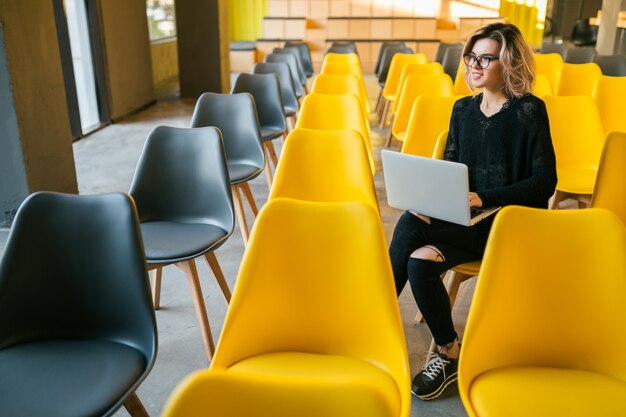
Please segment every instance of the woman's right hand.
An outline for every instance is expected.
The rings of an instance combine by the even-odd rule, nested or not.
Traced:
[[[431,224],[431,220],[430,217],[417,213],[411,210],[410,209],[410,213],[417,217],[428,224]]]

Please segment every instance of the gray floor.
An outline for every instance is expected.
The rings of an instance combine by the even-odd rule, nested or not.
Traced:
[[[147,134],[157,125],[189,126],[194,100],[163,99],[157,104],[121,122],[103,129],[76,143],[74,150],[80,194],[94,194],[128,191],[135,167]],[[155,367],[138,391],[138,395],[152,416],[159,416],[169,395],[179,381],[191,372],[209,366],[204,352],[189,289],[183,274],[173,266],[164,270],[161,310],[157,312],[159,339],[159,349]],[[412,375],[420,368],[431,339],[426,324],[415,323],[416,305],[407,287],[399,300],[407,343]],[[200,261],[199,270],[212,330],[215,338],[219,337],[226,312],[227,306],[206,264]],[[386,201],[380,162],[380,151],[388,129],[382,130],[375,127],[376,117],[371,114],[372,128],[371,140],[378,169],[375,180],[384,226],[388,241],[400,211],[389,208]],[[414,399],[411,408],[411,416],[466,416],[455,387],[435,401],[425,402]],[[239,232],[235,231],[233,235],[216,253],[228,282],[232,289],[243,253],[243,245]],[[461,285],[453,315],[458,331],[462,336],[475,278]],[[264,175],[251,182],[253,193],[258,204],[262,205],[267,200],[268,190]],[[379,91],[373,76],[366,76],[370,99],[373,105]],[[7,234],[7,230],[0,230],[0,253],[2,253]],[[122,409],[115,416],[127,416],[126,411]]]

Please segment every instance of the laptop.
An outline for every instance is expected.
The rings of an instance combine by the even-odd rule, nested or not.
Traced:
[[[386,150],[382,150],[381,153],[385,184],[389,206],[412,211],[434,218],[466,226],[474,225],[497,211],[501,207],[485,208],[469,207],[468,202],[469,189],[468,170],[466,165],[454,162],[423,157]]]

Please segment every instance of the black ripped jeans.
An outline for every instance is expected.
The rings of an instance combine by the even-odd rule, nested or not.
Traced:
[[[397,293],[399,297],[408,279],[415,300],[429,327],[437,345],[441,346],[453,342],[457,336],[452,320],[451,307],[446,289],[440,277],[444,272],[457,265],[477,259],[482,257],[491,225],[495,216],[491,216],[473,226],[468,227],[432,218],[429,224],[407,211],[398,220],[389,249]],[[438,249],[444,257],[443,262],[411,258],[411,254],[417,249],[426,245],[430,245]]]

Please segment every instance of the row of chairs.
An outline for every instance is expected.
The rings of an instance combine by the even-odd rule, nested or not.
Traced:
[[[551,54],[556,53],[561,57],[563,62],[574,64],[591,63],[593,62],[599,65],[604,75],[617,76],[626,76],[626,58],[623,54],[607,55],[599,55],[594,48],[576,48],[568,47],[563,44],[545,44],[541,50],[541,54]]]
[[[282,151],[267,203],[256,220],[244,257],[221,337],[210,369],[190,375],[173,393],[164,412],[165,417],[194,417],[212,413],[223,416],[321,416],[409,416],[410,403],[408,358],[374,186],[368,137],[354,68],[357,62],[354,56],[329,52],[322,67],[335,69],[336,61],[348,60],[339,66],[350,74],[322,73],[323,83],[315,84],[303,102],[295,129],[289,133]],[[324,87],[323,94],[315,90]]]

